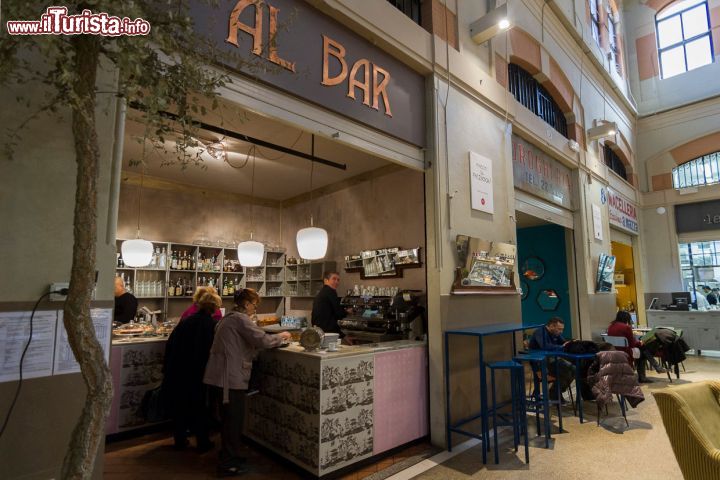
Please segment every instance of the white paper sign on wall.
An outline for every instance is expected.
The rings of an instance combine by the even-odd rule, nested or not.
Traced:
[[[492,214],[494,213],[493,192],[492,160],[474,152],[469,152],[470,173],[471,205],[472,209]]]
[[[592,213],[593,221],[594,239],[603,241],[602,216],[602,212],[600,207],[596,204],[592,204]]]

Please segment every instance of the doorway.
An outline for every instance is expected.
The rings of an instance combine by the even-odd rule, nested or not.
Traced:
[[[516,210],[517,226],[517,240],[520,282],[522,289],[522,321],[524,325],[544,324],[552,317],[558,316],[564,320],[565,326],[562,337],[572,338],[571,292],[568,269],[568,251],[566,239],[567,229],[561,226]]]

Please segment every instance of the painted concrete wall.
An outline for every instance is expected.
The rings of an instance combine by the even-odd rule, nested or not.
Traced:
[[[73,217],[76,170],[69,111],[61,110],[57,116],[41,116],[22,131],[19,147],[12,159],[0,155],[0,175],[2,179],[0,221],[4,227],[0,233],[0,260],[3,266],[0,308],[5,311],[21,310],[30,311],[37,298],[47,292],[50,282],[69,281],[73,238]],[[4,478],[44,479],[58,477],[70,436],[85,399],[85,386],[79,373],[36,379],[24,380],[20,396],[5,433],[0,441],[0,475]],[[115,103],[113,95],[98,95],[97,124],[101,157],[98,182],[97,235],[97,267],[99,272],[96,300],[107,307],[113,298],[114,241],[105,237],[108,226],[112,229],[115,220],[107,214],[110,205],[111,159],[115,113]],[[21,92],[33,98],[34,108],[47,96],[38,85],[26,84],[17,89],[6,89],[0,92],[0,100],[6,108],[0,109],[0,125],[9,127],[16,126],[34,111],[15,103],[15,95]],[[17,382],[0,383],[0,411],[6,412],[15,393]],[[105,75],[99,82],[99,90],[112,91],[113,77]],[[94,478],[102,477],[102,446],[95,464]],[[40,309],[62,309],[62,302],[41,304]]]

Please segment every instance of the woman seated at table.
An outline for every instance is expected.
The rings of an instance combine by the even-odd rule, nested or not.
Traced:
[[[607,332],[608,336],[612,336],[623,337],[627,339],[628,346],[624,347],[617,347],[617,349],[625,352],[631,365],[633,364],[633,348],[638,348],[641,354],[639,359],[634,360],[638,375],[638,381],[641,383],[650,383],[653,381],[646,377],[645,359],[647,360],[658,373],[664,373],[665,369],[661,367],[655,358],[645,347],[642,341],[635,339],[631,325],[631,316],[629,312],[625,311],[618,311],[615,320],[609,326]]]
[[[556,316],[549,319],[545,326],[535,330],[530,340],[529,345],[530,350],[540,350],[554,352],[562,352],[565,344],[568,343],[562,336],[564,325],[562,318]],[[571,385],[575,375],[575,368],[573,364],[562,358],[554,358],[550,357],[548,363],[548,375],[555,376],[557,367],[559,370],[559,385],[561,394]],[[554,399],[558,397],[557,387],[558,382],[554,381],[550,389],[549,394],[550,399]],[[559,365],[556,366],[556,359]]]

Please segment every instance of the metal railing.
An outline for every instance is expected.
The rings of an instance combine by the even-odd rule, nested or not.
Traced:
[[[567,122],[564,114],[547,90],[540,85],[530,74],[519,66],[512,63],[508,65],[508,88],[518,102],[530,110],[564,136],[567,137]]]

